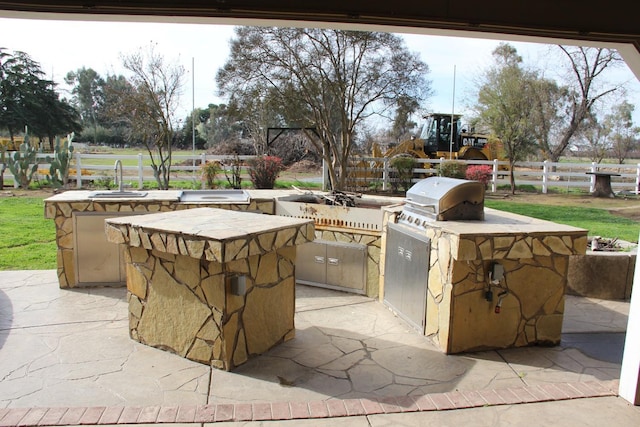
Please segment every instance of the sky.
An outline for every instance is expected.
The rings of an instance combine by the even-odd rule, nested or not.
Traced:
[[[217,70],[223,66],[229,55],[229,42],[233,37],[233,26],[206,24],[58,21],[6,18],[0,18],[0,46],[10,51],[23,51],[40,64],[47,77],[58,83],[58,90],[69,89],[64,83],[65,74],[83,67],[92,68],[104,77],[109,74],[126,74],[120,58],[154,42],[166,61],[178,61],[187,71],[184,93],[181,99],[180,117],[186,116],[193,106],[203,108],[212,103],[226,102],[217,96],[215,77]],[[494,40],[408,34],[403,34],[408,50],[418,53],[423,61],[429,65],[431,71],[428,75],[435,93],[426,106],[430,112],[454,112],[460,114],[470,113],[468,107],[473,100],[474,79],[492,63],[491,53],[500,41]],[[508,42],[515,46],[525,63],[548,64],[546,73],[553,74],[558,68],[553,65],[553,46],[534,43]],[[611,82],[628,81],[629,93],[627,98],[632,104],[640,99],[640,84],[628,67],[624,65],[608,75]],[[637,104],[634,119],[636,125],[640,125],[640,103]]]

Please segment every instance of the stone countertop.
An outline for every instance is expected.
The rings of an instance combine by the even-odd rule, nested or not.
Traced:
[[[485,207],[485,220],[480,222],[482,226],[479,230],[478,221],[450,221],[450,226],[443,225],[443,227],[453,231],[457,234],[468,235],[483,233],[496,234],[507,233],[512,234],[516,233],[529,234],[583,234],[586,236],[588,230],[572,226],[539,219]]]
[[[453,221],[433,221],[429,223],[433,228],[442,230],[451,234],[461,236],[517,234],[552,234],[556,235],[577,234],[586,236],[588,230],[580,228],[503,211],[485,207],[484,210],[484,220],[480,221],[475,220]],[[394,213],[401,213],[403,206],[395,206],[384,209]]]
[[[315,240],[313,221],[302,219],[216,209],[212,208],[196,208],[187,210],[115,218],[106,220],[106,229],[107,239],[114,243],[123,243],[136,247],[198,258],[204,258],[210,261],[225,262],[270,252],[286,246],[292,246]]]
[[[75,202],[98,201],[104,202],[107,201],[121,201],[125,200],[141,202],[142,203],[162,201],[173,201],[178,202],[182,190],[148,190],[146,197],[124,198],[90,198],[90,194],[96,192],[87,190],[68,190],[50,197],[45,200],[45,202]],[[272,200],[284,196],[299,193],[294,190],[263,190],[247,189],[246,191],[252,200]]]

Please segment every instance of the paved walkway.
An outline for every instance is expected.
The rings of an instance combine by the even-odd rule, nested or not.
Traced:
[[[446,356],[394,316],[381,304],[365,297],[303,286],[297,288],[296,338],[251,361],[231,373],[211,369],[160,350],[144,346],[128,338],[126,290],[122,288],[84,288],[79,290],[59,290],[54,271],[0,271],[0,425],[86,425],[86,424],[221,423],[249,425],[422,425],[434,422],[436,426],[466,420],[468,425],[526,425],[532,418],[543,420],[555,413],[552,425],[598,425],[598,420],[612,425],[640,425],[640,408],[628,405],[616,397],[628,303],[567,297],[563,342],[555,348],[534,347]],[[523,417],[524,424],[515,423],[510,417]],[[477,412],[483,421],[493,419],[500,422],[481,424]]]

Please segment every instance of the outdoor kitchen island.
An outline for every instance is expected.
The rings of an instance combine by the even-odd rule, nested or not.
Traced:
[[[277,345],[294,337],[295,285],[295,270],[296,246],[314,240],[314,224],[309,220],[207,208],[196,208],[187,210],[107,219],[105,227],[108,241],[125,245],[126,275],[129,297],[129,324],[131,337],[141,343],[173,352],[183,357],[224,370],[230,370]]]
[[[484,187],[481,183],[442,177],[430,177],[408,189],[404,207],[385,208],[384,250],[380,294],[384,296],[384,303],[422,334],[430,337],[444,353],[455,353],[537,345],[556,345],[560,343],[564,311],[564,300],[570,256],[585,254],[587,243],[587,230],[515,214],[484,208]]]

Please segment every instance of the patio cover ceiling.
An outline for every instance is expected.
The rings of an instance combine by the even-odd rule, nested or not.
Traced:
[[[639,79],[640,77],[640,2],[625,0],[539,0],[535,1],[491,0],[399,0],[382,2],[373,0],[307,0],[303,1],[281,0],[177,0],[155,1],[111,0],[65,0],[61,1],[27,0],[0,1],[0,16],[96,20],[203,22],[246,25],[330,26],[339,28],[388,30],[431,34],[497,38],[554,43],[578,43],[617,48]]]

